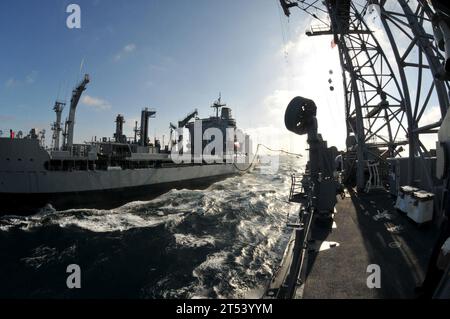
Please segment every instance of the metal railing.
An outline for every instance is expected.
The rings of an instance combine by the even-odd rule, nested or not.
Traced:
[[[289,202],[302,203],[304,202],[306,198],[306,194],[305,194],[302,182],[303,178],[303,175],[299,181],[298,177],[294,174],[292,174],[291,177],[291,186],[289,196]]]

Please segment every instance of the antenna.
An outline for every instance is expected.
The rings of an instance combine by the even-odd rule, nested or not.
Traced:
[[[77,82],[80,79],[84,65],[85,59],[84,57],[81,59],[79,71],[77,78]]]
[[[64,92],[63,90],[62,99],[60,99],[64,102],[68,101],[67,100],[68,83],[67,79],[64,79],[62,84],[63,88]]]
[[[60,99],[61,89],[62,83],[63,82],[59,81],[57,95],[56,100],[59,100]]]
[[[219,92],[219,96],[218,100],[213,103],[213,105],[211,105],[211,107],[216,109],[216,118],[220,117],[218,116],[219,112],[219,108],[227,106],[226,105],[224,102],[222,105],[221,98],[221,92]]]

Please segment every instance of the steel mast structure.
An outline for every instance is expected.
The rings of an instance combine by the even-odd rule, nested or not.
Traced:
[[[426,134],[435,133],[445,115],[448,105],[448,91],[447,76],[443,67],[444,58],[434,42],[432,19],[435,13],[425,0],[412,1],[370,1],[328,0],[324,1],[312,0],[306,1],[280,0],[284,13],[289,16],[293,8],[299,8],[314,18],[319,24],[306,33],[310,36],[333,35],[333,45],[338,47],[342,72],[345,101],[345,110],[347,133],[347,154],[354,154],[353,163],[356,167],[356,179],[358,190],[365,188],[365,165],[369,159],[396,157],[407,147],[409,155],[408,166],[408,182],[413,185],[417,178],[416,168],[422,166],[425,157],[430,155],[422,140]],[[377,10],[381,21],[380,34],[375,33],[367,18],[373,10]],[[437,104],[433,101],[438,101],[439,115],[432,123],[424,123],[423,118]],[[427,180],[431,187],[432,177],[428,171]]]
[[[424,158],[430,156],[429,150],[422,141],[424,136],[437,132],[446,114],[449,103],[449,93],[448,76],[443,66],[446,59],[436,45],[433,33],[434,26],[432,22],[435,16],[435,12],[427,1],[420,0],[416,1],[410,1],[400,0],[395,3],[394,10],[389,8],[387,0],[372,1],[380,13],[379,15],[398,67],[398,76],[402,84],[403,93],[405,97],[405,105],[408,109],[411,117],[408,121],[410,146],[414,151],[414,156],[410,156],[410,165],[417,167],[424,166]],[[431,111],[433,107],[438,108],[438,114],[427,123],[423,116]],[[425,169],[428,187],[434,184],[428,170]]]

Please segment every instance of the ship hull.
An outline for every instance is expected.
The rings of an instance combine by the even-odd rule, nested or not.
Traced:
[[[120,206],[131,200],[148,200],[154,198],[171,189],[194,188],[204,188],[215,182],[240,173],[232,164],[217,164],[213,165],[185,166],[181,167],[110,171],[41,172],[41,174],[26,172],[0,172],[0,214],[8,214],[27,215],[32,214],[49,204],[57,210],[76,208],[89,208],[108,209]]]
[[[44,207],[49,205],[58,210],[82,208],[111,209],[125,204],[130,201],[137,200],[150,200],[159,196],[172,189],[204,189],[214,183],[225,179],[234,175],[234,174],[200,178],[191,180],[178,181],[156,184],[132,187],[92,191],[87,191],[64,193],[36,193],[26,194],[6,193],[0,194],[0,200],[1,206],[0,215],[10,214],[21,215],[30,215],[36,213]]]

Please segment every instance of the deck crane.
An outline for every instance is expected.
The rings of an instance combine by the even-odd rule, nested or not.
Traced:
[[[178,122],[178,128],[182,128],[193,118],[197,116],[198,116],[198,110],[196,109],[190,113],[182,120]]]
[[[155,118],[156,114],[156,111],[148,108],[144,108],[141,112],[141,121],[140,134],[139,132],[140,138],[140,145],[143,146],[148,146],[149,142],[148,134],[149,128],[149,122],[150,118]]]
[[[173,137],[173,133],[175,129],[176,131],[177,127],[172,123],[171,122],[169,127],[170,129],[170,135],[169,150],[171,150],[174,144]]]
[[[433,251],[427,276],[422,287],[423,293],[433,296],[440,270],[436,270],[436,260],[444,241],[450,236],[449,207],[450,203],[448,165],[449,126],[450,58],[450,6],[444,1],[436,0],[398,1],[374,0],[351,1],[347,0],[279,0],[286,16],[290,16],[290,9],[295,7],[312,16],[319,25],[312,26],[306,35],[311,36],[330,35],[334,37],[332,47],[338,48],[342,72],[347,131],[347,147],[346,156],[350,174],[356,176],[357,190],[362,190],[367,177],[365,163],[374,159],[385,164],[387,173],[395,165],[399,170],[390,176],[396,176],[395,183],[390,182],[392,192],[397,194],[397,182],[419,187],[435,194],[435,221],[441,225],[440,240]],[[377,38],[380,33],[372,32],[366,16],[374,8],[386,39],[386,46],[392,54],[389,59]],[[435,150],[433,144],[427,145],[425,136],[437,133],[439,139]],[[398,157],[404,146],[408,150],[404,161]],[[437,110],[432,119],[425,120],[424,114],[431,114],[430,110]],[[449,291],[450,282],[447,278],[441,285]],[[388,155],[390,161],[386,161],[374,152]],[[351,173],[355,166],[356,174]],[[448,266],[446,278],[450,272]]]
[[[177,143],[172,141],[173,131],[175,130],[184,128],[188,122],[192,119],[197,117],[198,115],[198,111],[196,108],[195,110],[189,113],[185,118],[178,122],[178,127],[177,127],[172,123],[170,123],[170,139],[171,143],[170,148],[171,149],[174,144],[179,143],[183,140],[183,136],[181,132],[180,132]]]
[[[290,8],[298,6],[298,5],[296,2],[292,2],[288,0],[280,0],[280,3],[284,13],[288,18],[290,15]]]
[[[85,74],[84,78],[74,90],[73,89],[70,105],[69,117],[66,121],[66,130],[64,134],[65,138],[65,142],[64,149],[71,151],[73,144],[74,131],[75,121],[75,115],[76,109],[82,94],[90,80],[89,75]]]

